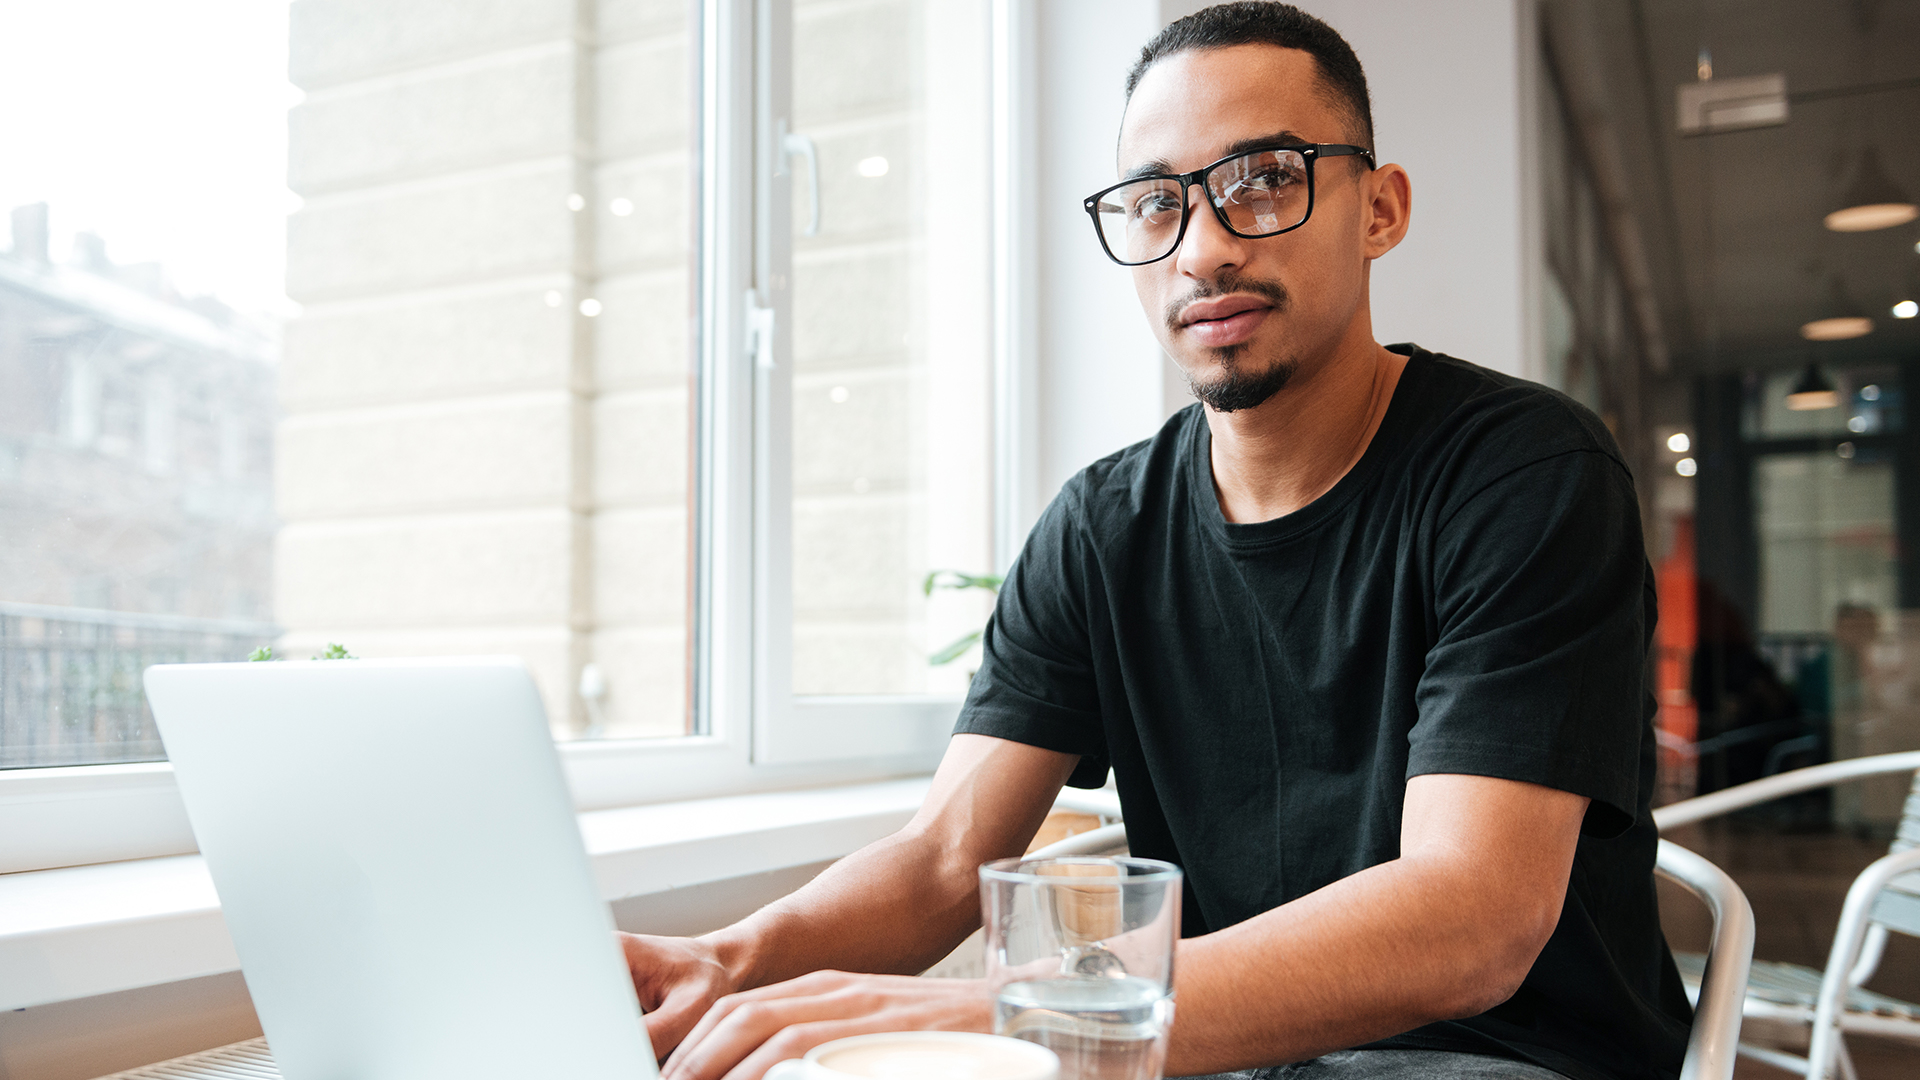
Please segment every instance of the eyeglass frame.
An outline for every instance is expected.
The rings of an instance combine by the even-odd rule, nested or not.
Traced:
[[[1192,216],[1192,202],[1186,195],[1195,184],[1202,188],[1205,203],[1212,209],[1218,221],[1231,235],[1243,239],[1261,239],[1281,235],[1304,226],[1311,217],[1315,193],[1315,162],[1322,157],[1360,156],[1364,159],[1369,170],[1377,168],[1372,150],[1352,144],[1313,144],[1284,143],[1247,148],[1227,155],[1199,169],[1181,174],[1146,174],[1128,178],[1097,192],[1083,200],[1083,206],[1090,218],[1103,251],[1116,264],[1129,268],[1148,265],[1164,260],[1179,250]],[[1299,222],[1272,232],[1248,234],[1234,228],[1222,208],[1213,198],[1206,179],[1212,171],[1229,162],[1252,155],[1281,150],[1297,152],[1305,159],[1307,179],[1307,208]],[[1168,250],[1160,256],[1139,262],[1126,262],[1113,253],[1101,226],[1098,208],[1101,198],[1114,191],[1148,180],[1179,181],[1182,194],[1182,215],[1178,231]]]

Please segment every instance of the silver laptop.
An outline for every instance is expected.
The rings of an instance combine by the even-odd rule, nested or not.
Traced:
[[[650,1079],[658,1075],[633,988],[597,889],[535,686],[517,658],[281,662],[161,666],[146,671],[145,686],[271,1051],[288,1080]]]

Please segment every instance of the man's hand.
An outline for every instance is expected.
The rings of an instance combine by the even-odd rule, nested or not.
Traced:
[[[793,895],[774,902],[740,923],[697,939],[619,935],[655,1051],[678,1063],[693,1053],[694,1065],[673,1067],[686,1077],[757,1077],[769,1064],[840,1035],[921,1027],[986,1030],[990,1005],[976,984],[877,976],[807,975],[831,968],[905,975],[934,964],[979,924],[978,865],[1024,851],[1079,757],[987,736],[954,735],[920,811],[903,830],[839,861]],[[785,1025],[787,1016],[803,1028],[756,1049]],[[825,990],[819,979],[841,979]]]
[[[673,1051],[663,1071],[663,1080],[758,1080],[774,1063],[801,1056],[822,1043],[852,1035],[899,1031],[944,1030],[987,1032],[991,1031],[991,999],[983,981],[926,978],[822,971],[770,986],[721,997]]]
[[[656,1056],[673,1051],[715,1003],[734,990],[733,980],[712,946],[698,939],[649,936],[617,932],[643,1011],[648,1037]]]

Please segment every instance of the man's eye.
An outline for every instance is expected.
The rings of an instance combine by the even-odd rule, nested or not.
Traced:
[[[1178,202],[1167,192],[1154,192],[1141,197],[1132,204],[1132,216],[1137,219],[1150,219],[1169,214],[1178,214],[1180,207]]]
[[[1238,186],[1257,191],[1274,191],[1303,182],[1303,177],[1292,170],[1275,167],[1258,171],[1244,178]]]

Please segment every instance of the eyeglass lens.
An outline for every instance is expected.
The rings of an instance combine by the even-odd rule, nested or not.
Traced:
[[[1307,166],[1304,156],[1293,150],[1262,150],[1220,162],[1206,175],[1207,196],[1225,215],[1234,232],[1250,238],[1283,232],[1304,222],[1309,206]],[[1108,250],[1121,261],[1130,264],[1149,262],[1167,255],[1179,240],[1185,197],[1178,179],[1147,178],[1112,189],[1101,196],[1095,215]]]

